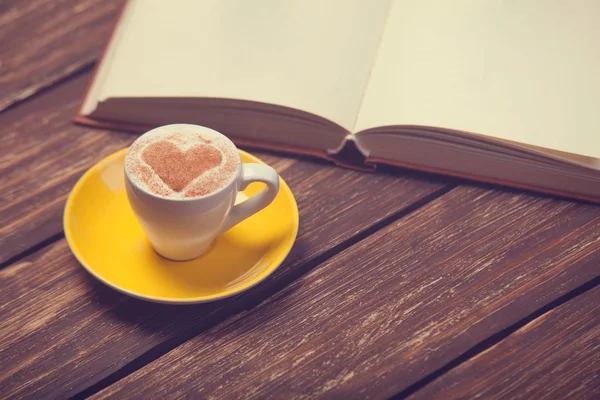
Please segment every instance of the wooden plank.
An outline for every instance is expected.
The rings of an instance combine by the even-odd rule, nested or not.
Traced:
[[[144,398],[386,398],[398,393],[452,360],[479,342],[599,274],[600,252],[600,208],[523,195],[459,187],[347,249],[252,310],[228,319],[197,336],[97,394],[94,398],[120,398],[132,393]]]
[[[0,71],[0,112],[9,106],[34,94],[78,70],[91,65],[99,55],[108,39],[123,0],[13,0],[0,2]]]
[[[62,214],[66,197],[76,181],[86,169],[109,154],[128,145],[135,139],[135,135],[86,128],[75,125],[71,120],[90,75],[86,74],[5,113],[0,116],[0,133],[2,148],[0,155],[0,262],[4,262],[34,245],[62,231]]]
[[[501,398],[563,399],[600,398],[600,287],[598,286],[534,320],[491,348],[452,370],[413,395],[410,399],[433,399],[476,398],[494,399]]]
[[[254,306],[317,265],[323,259],[357,235],[366,234],[377,224],[406,207],[433,194],[444,186],[401,176],[355,172],[322,163],[316,163],[303,160],[271,157],[272,163],[292,188],[298,203],[301,225],[297,241],[286,261],[269,279],[243,295],[216,303],[187,307],[178,307],[150,304],[123,296],[93,281],[71,254],[65,241],[61,240],[34,254],[0,271],[0,393],[9,398],[34,397],[65,398],[77,393],[116,371],[156,347],[169,349],[233,314]]]

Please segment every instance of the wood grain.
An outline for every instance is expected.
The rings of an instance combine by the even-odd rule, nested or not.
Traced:
[[[132,392],[143,398],[386,398],[399,392],[450,361],[481,341],[566,292],[598,275],[600,259],[600,208],[515,194],[459,187],[344,251],[255,308],[224,321],[97,394],[94,398],[121,398]]]
[[[0,2],[0,112],[9,106],[34,94],[78,70],[91,65],[97,59],[109,37],[114,22],[123,0],[13,0]]]
[[[405,176],[361,174],[306,160],[257,153],[282,174],[298,198],[302,224],[298,242],[283,267],[267,281],[243,295],[207,306],[173,307],[148,304],[122,296],[92,280],[75,261],[63,239],[0,271],[0,397],[65,398],[80,392],[133,361],[175,349],[101,393],[97,397],[188,395],[289,397],[387,397],[410,385],[483,339],[598,274],[598,208],[523,195],[460,187],[418,212],[360,242],[325,264],[320,264],[359,235],[366,235],[384,220],[444,186]],[[61,232],[64,200],[77,178],[96,161],[133,141],[133,135],[75,126],[70,122],[90,77],[89,72],[0,114],[0,263]],[[93,64],[105,42],[121,0],[0,1],[0,111]],[[563,316],[551,325],[533,325],[548,346],[557,345],[547,331],[555,326],[566,329],[562,339],[574,342],[576,357],[566,351],[547,353],[542,362],[571,373],[553,393],[573,393],[578,378],[590,382],[597,359],[577,370],[568,360],[584,359],[586,350],[597,350],[597,334],[590,335],[591,327]],[[552,372],[539,365],[533,376]],[[497,360],[499,368],[509,369],[509,361]],[[531,345],[532,338],[508,346]]]
[[[53,235],[62,231],[62,215],[66,197],[76,181],[86,169],[109,154],[130,144],[137,136],[129,134],[90,129],[74,125],[71,120],[90,75],[86,74],[57,88],[0,115],[0,133],[2,148],[0,155],[0,263],[5,261]]]
[[[216,303],[189,307],[164,306],[151,304],[125,297],[96,283],[74,259],[64,239],[0,271],[0,393],[10,398],[31,397],[42,398],[69,397],[95,383],[158,346],[163,346],[167,350],[232,315],[251,308],[314,267],[347,241],[360,234],[366,234],[374,225],[440,189],[441,185],[399,176],[353,172],[330,165],[301,160],[272,157],[272,164],[281,174],[294,192],[299,208],[301,225],[297,241],[284,264],[265,282],[243,295]]]
[[[438,398],[449,399],[468,398],[503,399],[596,399],[600,398],[600,287],[596,287],[536,319],[490,349],[459,366],[413,395],[410,399],[431,399]]]

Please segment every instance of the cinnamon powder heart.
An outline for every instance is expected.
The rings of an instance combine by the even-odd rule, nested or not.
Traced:
[[[180,193],[190,182],[205,172],[220,165],[222,160],[222,155],[220,151],[211,145],[198,145],[185,151],[180,150],[175,144],[165,141],[161,141],[152,144],[147,147],[142,154],[142,158],[154,171],[162,180],[166,184],[173,190]]]

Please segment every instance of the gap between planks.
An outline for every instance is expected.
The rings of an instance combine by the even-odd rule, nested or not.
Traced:
[[[11,111],[16,108],[20,107],[44,94],[73,80],[80,76],[92,71],[95,67],[97,60],[85,63],[71,71],[67,74],[48,84],[49,85],[42,86],[34,92],[23,98],[15,100],[0,110],[0,115],[7,112]]]
[[[513,324],[480,342],[446,364],[413,384],[402,391],[391,397],[391,399],[398,400],[405,399],[416,393],[440,377],[498,344],[528,324],[541,317],[571,300],[595,288],[600,285],[600,275],[568,292],[551,302],[541,307],[525,317]]]
[[[62,231],[41,241],[18,254],[1,263],[0,264],[0,270],[13,264],[18,262],[22,259],[39,251],[64,238],[64,232]]]

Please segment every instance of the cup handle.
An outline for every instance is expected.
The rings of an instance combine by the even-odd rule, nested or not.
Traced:
[[[266,207],[274,200],[279,190],[279,177],[276,171],[272,167],[262,164],[252,163],[242,164],[242,170],[239,191],[243,191],[252,182],[264,182],[268,187],[241,203],[233,206],[220,231],[222,233],[228,230],[235,225]]]

